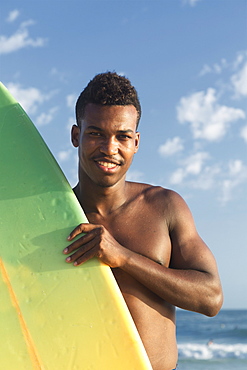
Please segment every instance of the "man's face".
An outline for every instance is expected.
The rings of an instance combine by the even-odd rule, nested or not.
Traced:
[[[138,114],[134,105],[118,106],[104,106],[89,103],[86,107],[84,117],[81,123],[81,129],[73,125],[72,132],[72,141],[74,146],[79,148],[79,168],[80,174],[84,176],[86,174],[88,178],[96,184],[105,187],[109,187],[114,185],[122,179],[126,173],[132,161],[134,153],[137,152],[139,144],[139,133],[136,132],[136,126]]]

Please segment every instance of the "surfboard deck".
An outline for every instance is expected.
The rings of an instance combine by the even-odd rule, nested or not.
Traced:
[[[75,267],[66,263],[62,250],[69,243],[65,240],[69,234],[78,224],[87,220],[71,188],[61,170],[35,127],[25,112],[4,86],[0,83],[0,289],[1,293],[0,306],[0,360],[1,368],[12,370],[44,369],[49,370],[91,369],[100,370],[131,370],[152,369],[136,328],[110,268],[96,259],[86,262],[83,266]]]

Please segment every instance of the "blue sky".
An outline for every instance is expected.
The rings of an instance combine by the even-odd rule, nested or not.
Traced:
[[[0,5],[0,70],[1,80],[23,106],[38,129],[73,187],[77,182],[77,153],[70,143],[70,128],[74,121],[74,106],[77,96],[95,74],[109,70],[115,71],[128,77],[137,88],[144,112],[140,124],[141,144],[128,175],[129,180],[145,182],[174,189],[184,197],[192,211],[199,232],[216,256],[225,294],[224,308],[247,308],[247,239],[246,235],[247,219],[247,59],[246,0],[149,0],[104,0],[98,1],[68,0],[18,1],[7,0]]]

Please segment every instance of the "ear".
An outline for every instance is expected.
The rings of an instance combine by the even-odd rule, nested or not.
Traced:
[[[71,140],[74,147],[79,147],[80,139],[80,129],[77,125],[73,125],[71,131]]]
[[[135,154],[137,152],[139,148],[140,138],[140,134],[141,133],[137,132],[134,134],[136,135],[135,138]]]

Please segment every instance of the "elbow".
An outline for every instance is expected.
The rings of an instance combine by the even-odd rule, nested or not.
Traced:
[[[212,317],[216,316],[219,312],[222,306],[223,302],[223,297],[219,297],[218,299],[215,299],[213,304],[209,305],[206,306],[208,307],[205,307],[204,315],[209,316],[207,317]]]
[[[219,288],[218,286],[217,292],[214,288],[214,293],[211,294],[204,303],[202,311],[203,314],[209,317],[213,317],[217,315],[219,312],[222,306],[223,302],[223,294],[221,286]]]

